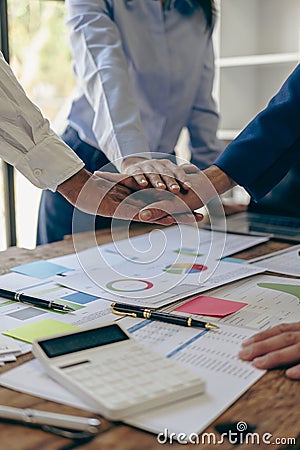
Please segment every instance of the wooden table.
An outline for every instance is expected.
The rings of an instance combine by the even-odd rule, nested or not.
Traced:
[[[291,381],[286,378],[283,370],[274,370],[267,373],[209,427],[205,432],[213,433],[219,440],[220,436],[215,429],[215,425],[235,423],[241,420],[254,427],[260,438],[266,433],[273,434],[269,438],[273,445],[260,441],[260,445],[252,444],[235,445],[234,448],[250,448],[295,449],[300,448],[300,383],[296,381]],[[79,443],[43,431],[37,428],[30,428],[18,424],[0,423],[0,450],[64,450],[76,448],[83,448],[87,450],[152,450],[171,446],[158,443],[156,436],[125,425],[121,423],[111,423],[101,418],[102,425],[100,433],[92,441]],[[70,238],[62,242],[41,246],[34,250],[27,250],[14,247],[0,253],[0,273],[6,273],[11,267],[36,260],[52,258],[74,252],[72,239]],[[0,404],[17,407],[26,407],[68,414],[75,414],[88,417],[92,415],[87,412],[0,387]],[[287,247],[288,244],[271,241],[235,255],[238,257],[248,259]],[[8,364],[0,368],[1,373],[32,359],[32,355],[28,354],[18,358],[17,362]],[[110,242],[110,233],[105,230],[97,233],[98,244]],[[80,239],[81,249],[88,248],[92,242],[89,234],[82,234]],[[139,234],[149,231],[151,227],[144,225],[137,225],[131,229],[133,235]],[[290,446],[287,441],[275,442],[275,438],[296,438],[296,444]],[[232,449],[233,445],[226,440],[218,446],[223,450]],[[205,442],[198,447],[209,450],[213,444],[206,438]],[[174,443],[171,447],[176,449],[183,448],[180,444]],[[184,448],[196,448],[194,444],[188,444]],[[123,231],[120,227],[120,238]],[[235,425],[231,430],[236,431]]]

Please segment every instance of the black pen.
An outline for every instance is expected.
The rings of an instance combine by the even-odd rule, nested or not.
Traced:
[[[50,300],[50,301],[29,296],[25,294],[17,292],[12,292],[4,289],[0,289],[0,296],[7,299],[24,303],[30,304],[34,306],[65,312],[71,312],[76,310],[66,305],[59,304],[54,302]]]
[[[111,303],[111,311],[118,315],[135,317],[136,318],[142,318],[152,320],[160,321],[183,326],[188,327],[205,328],[211,330],[220,328],[213,324],[193,319],[192,317],[188,317],[156,311],[152,309],[118,303]]]

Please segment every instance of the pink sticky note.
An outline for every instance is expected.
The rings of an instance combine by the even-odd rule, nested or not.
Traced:
[[[199,296],[177,308],[174,310],[177,311],[193,314],[206,315],[210,316],[223,317],[230,314],[234,313],[242,308],[247,305],[247,303],[235,301],[221,299],[208,296]]]

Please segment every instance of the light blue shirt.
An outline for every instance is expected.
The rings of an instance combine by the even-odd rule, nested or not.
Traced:
[[[174,2],[169,2],[171,6],[163,10],[160,0],[66,0],[67,12],[67,24],[70,30],[70,38],[78,89],[77,97],[74,101],[68,118],[71,126],[77,130],[82,140],[102,150],[111,161],[133,154],[144,152],[157,152],[172,153],[183,127],[187,127],[190,135],[190,147],[192,154],[192,162],[202,169],[215,161],[221,150],[221,144],[216,138],[218,119],[215,103],[211,95],[214,75],[214,59],[211,35],[201,8],[197,8],[191,16],[183,16],[172,6]]]

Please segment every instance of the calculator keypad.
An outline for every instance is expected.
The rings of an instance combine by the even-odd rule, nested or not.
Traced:
[[[101,362],[91,362],[88,367],[77,366],[69,367],[63,370],[64,374],[67,378],[72,379],[72,383],[77,385],[78,390],[84,391],[86,395],[95,399],[110,418],[120,418],[159,405],[204,392],[204,383],[200,376],[188,370],[166,358],[156,355],[132,342],[130,352],[117,351],[113,353],[101,354]]]

